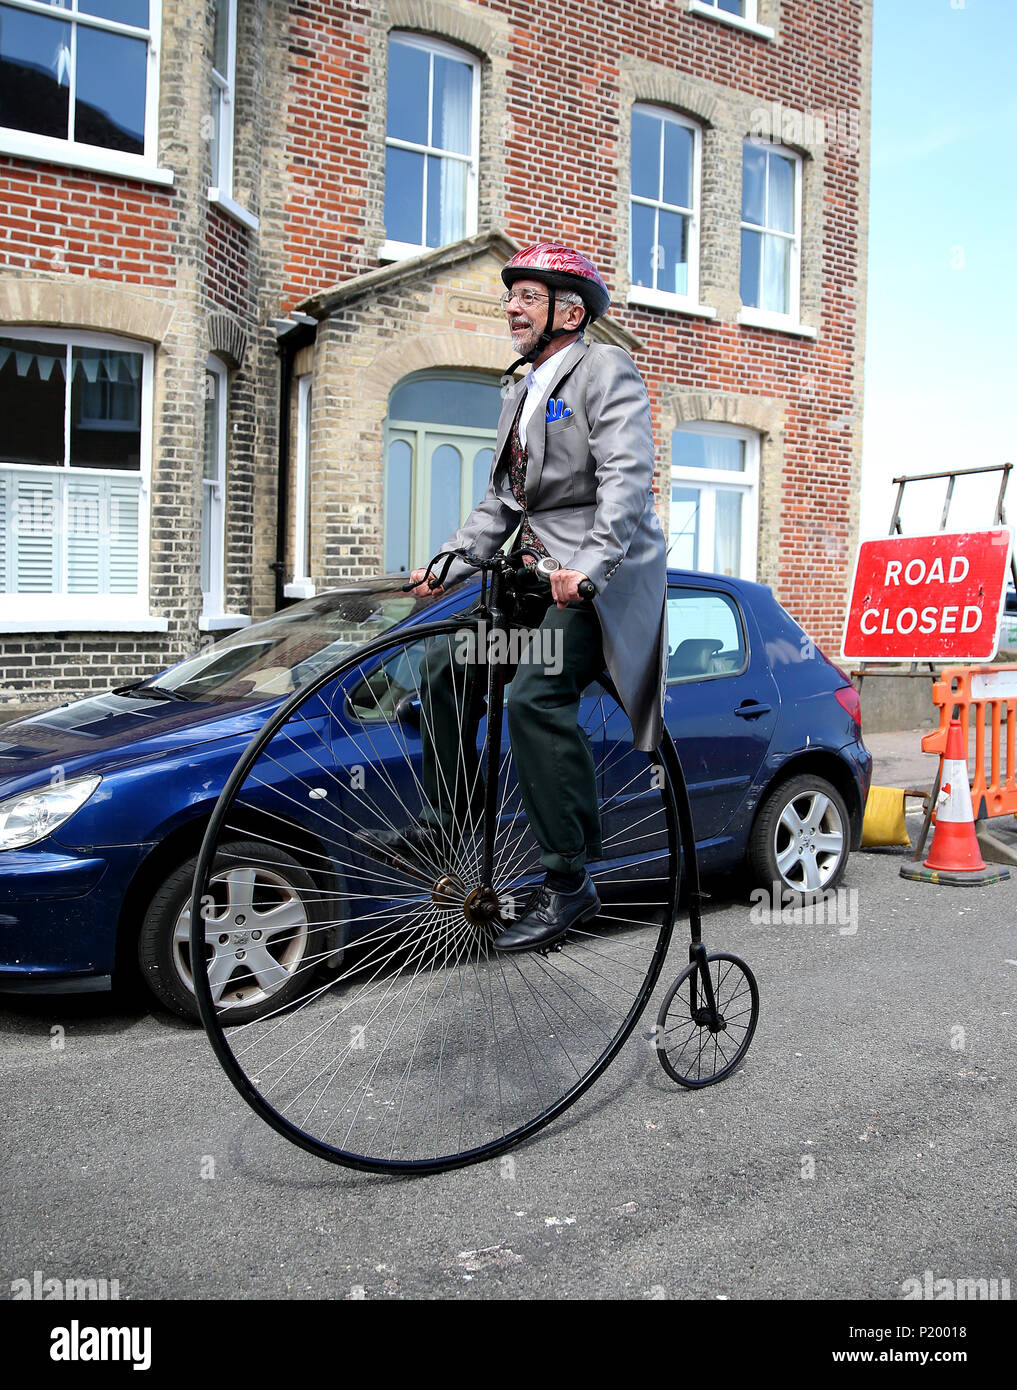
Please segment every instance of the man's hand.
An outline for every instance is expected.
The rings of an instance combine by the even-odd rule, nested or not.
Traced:
[[[578,585],[589,577],[578,571],[560,568],[551,573],[550,580],[552,595],[559,609],[566,607],[569,601],[575,601],[580,598]]]
[[[409,591],[412,595],[421,597],[439,595],[444,592],[444,587],[440,585],[432,588],[430,582],[423,582],[427,570],[420,568],[412,571],[409,578],[414,581],[415,587]],[[432,571],[432,580],[434,576]]]

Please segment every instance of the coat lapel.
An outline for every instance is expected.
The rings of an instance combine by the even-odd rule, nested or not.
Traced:
[[[567,350],[558,354],[560,360],[538,405],[528,423],[526,430],[527,459],[526,482],[526,495],[529,503],[537,492],[544,461],[547,404],[560,384],[580,362],[587,349],[587,344],[581,338]]]

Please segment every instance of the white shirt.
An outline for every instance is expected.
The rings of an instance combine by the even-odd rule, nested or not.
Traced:
[[[576,341],[560,352],[555,353],[538,367],[529,369],[525,379],[527,389],[525,402],[522,408],[519,425],[521,438],[524,438],[528,423],[535,412],[542,397],[547,390],[551,379],[580,340]]]

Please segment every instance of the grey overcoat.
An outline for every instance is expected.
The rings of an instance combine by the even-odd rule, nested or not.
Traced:
[[[617,346],[579,341],[556,355],[562,359],[525,431],[527,448],[526,501],[533,531],[562,566],[587,574],[597,590],[594,605],[600,621],[607,668],[633,726],[635,746],[649,751],[657,746],[662,732],[664,687],[668,655],[666,619],[666,545],[651,495],[654,457],[650,406],[644,384],[630,356]],[[493,554],[517,528],[522,517],[508,482],[508,436],[526,386],[523,379],[506,392],[500,417],[492,473],[486,494],[442,549],[467,548],[483,555]],[[547,422],[547,401],[561,401],[572,413]],[[449,569],[449,581],[467,571],[458,561]]]

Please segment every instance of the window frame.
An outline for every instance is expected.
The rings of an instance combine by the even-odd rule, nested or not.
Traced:
[[[296,377],[296,443],[295,452],[293,556],[292,580],[284,585],[283,593],[285,598],[300,599],[314,597],[317,591],[310,571],[309,537],[311,512],[310,505],[310,468],[311,414],[313,398],[313,372],[306,372]]]
[[[668,107],[646,102],[634,102],[629,113],[629,128],[628,253],[629,301],[655,307],[703,312],[699,303],[700,281],[700,241],[702,206],[702,162],[703,128],[698,122]],[[637,112],[644,112],[692,130],[693,139],[692,172],[692,206],[688,211],[660,201],[645,198],[632,192],[632,119]],[[632,203],[689,216],[688,290],[684,295],[636,285],[632,280]],[[660,158],[663,163],[663,141]]]
[[[65,590],[42,594],[4,593],[0,631],[17,632],[43,630],[166,631],[169,620],[149,615],[151,547],[150,524],[154,426],[154,347],[143,340],[84,331],[21,324],[0,326],[0,336],[52,343],[64,347],[87,347],[136,353],[142,358],[138,486],[138,578],[136,595],[70,594]],[[74,468],[66,461],[60,465],[31,465],[20,467],[0,460],[1,471],[15,473],[38,470],[39,475],[57,476],[124,477],[127,469]],[[100,618],[95,613],[100,603],[103,611]],[[65,424],[65,451],[68,430]]]
[[[685,421],[679,423],[672,432],[672,461],[674,454],[673,435],[679,433],[717,435],[741,440],[746,445],[744,453],[745,469],[739,472],[683,466],[671,462],[668,498],[668,525],[665,539],[668,566],[685,569],[671,557],[673,534],[671,526],[671,509],[674,484],[695,484],[709,495],[709,503],[701,515],[702,528],[700,534],[706,534],[708,520],[712,563],[716,558],[712,551],[715,533],[715,492],[719,489],[739,492],[750,501],[746,509],[743,503],[740,572],[733,577],[756,581],[758,561],[759,491],[761,437],[758,432],[746,427],[702,421]],[[696,573],[719,573],[714,569],[697,565]]]
[[[257,231],[261,221],[236,201],[234,196],[237,60],[238,0],[216,0],[226,7],[227,72],[223,75],[215,66],[214,39],[214,18],[213,23],[209,89],[218,94],[219,104],[218,166],[211,169],[212,182],[207,191],[208,202],[221,207],[249,230]],[[209,118],[214,122],[211,106]]]
[[[764,38],[771,39],[775,38],[775,31],[771,26],[760,24],[758,16],[758,0],[743,0],[745,14],[736,15],[719,7],[718,0],[688,0],[688,9],[690,13],[714,19]]]
[[[13,8],[50,19],[61,18],[72,26],[72,43],[79,25],[148,41],[144,153],[139,155],[83,143],[67,138],[40,135],[13,127],[0,127],[0,153],[170,185],[174,182],[174,171],[157,165],[161,28],[163,0],[149,0],[149,20],[147,28],[129,25],[49,4],[41,0],[2,0]],[[77,73],[75,62],[72,66],[69,83],[69,98],[72,113]]]
[[[741,276],[741,235],[743,231],[753,231],[765,236],[781,237],[790,240],[788,311],[782,312],[742,303],[738,318],[739,322],[761,327],[792,328],[809,336],[815,336],[815,330],[801,326],[801,253],[803,234],[803,196],[804,158],[798,151],[776,142],[746,136],[742,145],[742,178],[740,194],[744,187],[744,159],[746,146],[762,149],[767,156],[774,155],[787,159],[792,163],[794,182],[794,231],[790,234],[758,224],[748,223],[739,214],[739,299]],[[769,182],[769,167],[767,163],[767,186]]]
[[[201,486],[203,504],[205,489],[210,483],[219,490],[211,498],[210,521],[213,528],[209,537],[209,590],[202,589],[202,619],[223,617],[225,609],[225,532],[227,473],[229,373],[226,363],[214,355],[209,355],[205,364],[206,392],[209,375],[216,381],[216,421],[217,425],[216,476],[214,480],[206,479],[203,470]]]
[[[735,669],[714,672],[692,673],[672,677],[669,673],[665,673],[665,687],[670,687],[687,683],[729,679],[744,675],[749,669],[751,654],[749,632],[742,605],[736,596],[725,589],[688,581],[674,580],[669,577],[665,597],[665,623],[668,633],[669,664],[671,655],[668,607],[672,599],[679,601],[682,595],[696,594],[720,599],[727,603],[732,612],[739,631],[744,655],[742,665]]]
[[[397,148],[432,156],[454,159],[468,164],[465,225],[461,240],[476,234],[478,226],[480,130],[480,94],[481,60],[469,50],[444,40],[428,35],[394,29],[388,33],[386,43],[386,83],[390,46],[395,42],[453,59],[469,66],[472,73],[470,127],[470,153],[468,157],[392,137],[388,133],[388,117],[387,96],[385,106],[385,133],[383,139],[383,160],[387,163],[388,148]],[[416,243],[395,241],[386,235],[378,252],[379,260],[398,261],[439,249]],[[421,208],[421,224],[423,228],[427,195]],[[433,75],[433,63],[430,67],[429,100]]]

